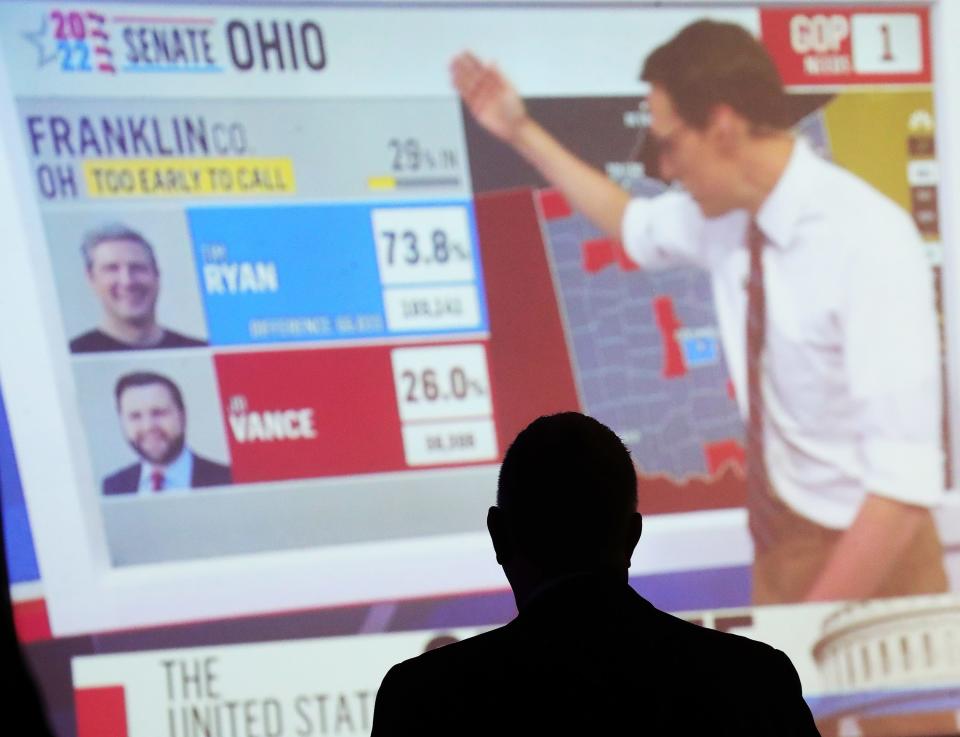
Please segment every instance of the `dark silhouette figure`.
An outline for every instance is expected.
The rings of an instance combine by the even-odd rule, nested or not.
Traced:
[[[11,725],[15,722],[14,732],[32,737],[54,737],[47,720],[45,705],[36,686],[17,637],[13,615],[2,519],[0,519],[0,590],[2,597],[0,604],[0,636],[2,640],[2,654],[0,660],[3,664],[4,699],[9,706],[8,719]]]
[[[797,673],[783,652],[746,638],[702,628],[657,610],[628,585],[627,571],[643,525],[636,509],[636,474],[628,452],[614,432],[599,422],[576,412],[539,418],[521,432],[506,453],[500,474],[496,506],[489,509],[487,524],[496,554],[513,590],[520,614],[510,623],[492,631],[430,651],[392,667],[383,680],[376,702],[372,736],[411,735],[676,735],[813,737],[819,734],[802,695]]]

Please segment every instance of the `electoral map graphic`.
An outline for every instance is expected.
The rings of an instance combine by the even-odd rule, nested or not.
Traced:
[[[585,411],[614,428],[627,445],[644,475],[663,475],[680,483],[697,476],[718,477],[729,464],[742,468],[744,427],[736,404],[723,353],[708,274],[691,266],[660,271],[643,271],[618,259],[619,250],[582,216],[572,211],[557,191],[540,190],[539,199],[546,248],[549,255],[568,336],[571,359]],[[635,165],[607,161],[604,166],[638,197],[653,197],[668,189],[664,182],[647,176]],[[829,157],[829,141],[821,109],[804,116],[795,126],[819,154]]]
[[[586,411],[615,429],[630,449],[636,463],[646,474],[662,473],[680,480],[693,475],[718,473],[725,462],[742,459],[743,428],[730,387],[716,323],[709,280],[707,273],[689,267],[656,272],[642,272],[616,261],[614,248],[581,216],[549,205],[552,192],[540,197],[544,207],[545,232],[565,316],[575,371]],[[648,179],[634,192],[639,196],[653,196],[666,186]]]

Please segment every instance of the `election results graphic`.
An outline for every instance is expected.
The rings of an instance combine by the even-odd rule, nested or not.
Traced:
[[[241,482],[348,475],[496,461],[499,455],[486,348],[483,343],[454,343],[403,347],[375,346],[329,350],[227,353],[215,357],[235,480]]]
[[[486,331],[487,326],[472,207],[467,202],[420,202],[416,204],[376,203],[311,206],[189,209],[188,215],[212,343],[224,345],[287,341],[326,340]]]
[[[71,74],[188,73],[221,73],[228,69],[243,71],[322,71],[328,63],[322,27],[312,20],[295,21],[267,19],[248,21],[193,14],[188,7],[183,14],[118,12],[107,5],[93,10],[65,6],[39,12],[35,28],[23,31],[22,36],[36,50],[36,66]]]

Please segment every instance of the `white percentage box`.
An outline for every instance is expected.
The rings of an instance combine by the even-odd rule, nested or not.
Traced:
[[[476,286],[467,285],[451,287],[414,287],[385,289],[383,295],[388,329],[392,332],[408,332],[476,328],[480,328],[481,318],[478,293]]]
[[[405,425],[402,430],[406,462],[411,466],[439,465],[469,462],[492,461],[497,458],[497,448],[494,424],[492,420],[476,420],[464,422],[449,422],[411,425]]]
[[[391,358],[400,419],[405,422],[442,419],[486,417],[492,414],[489,377],[485,349],[482,344],[463,344],[459,345],[393,349]]]
[[[920,18],[917,13],[896,13],[884,14],[862,13],[853,15],[851,39],[854,71],[859,74],[916,74],[923,70],[923,43]]]
[[[934,160],[914,160],[907,163],[907,175],[908,183],[912,186],[936,186],[939,182],[939,171],[937,162]]]
[[[393,285],[473,281],[475,276],[471,232],[465,206],[444,206],[440,207],[403,207],[374,209],[370,214],[381,282],[384,285]]]

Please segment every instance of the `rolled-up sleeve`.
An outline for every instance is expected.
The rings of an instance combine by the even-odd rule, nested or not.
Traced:
[[[939,503],[943,496],[942,412],[938,321],[934,301],[932,270],[927,263],[921,242],[911,222],[905,215],[862,232],[850,260],[843,314],[844,360],[860,432],[860,453],[864,471],[864,487],[870,492],[907,503],[930,507]]]
[[[686,265],[704,266],[703,250],[705,220],[699,208],[689,195],[683,192],[668,192],[652,198],[636,198],[630,201],[624,213],[622,224],[622,243],[627,257],[642,268],[651,270]]]

